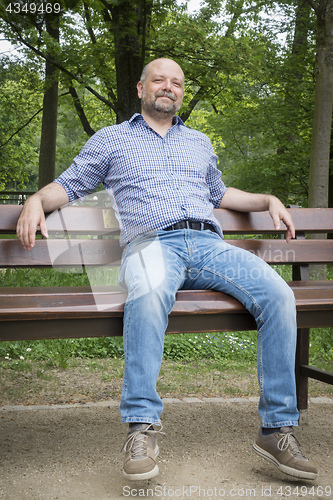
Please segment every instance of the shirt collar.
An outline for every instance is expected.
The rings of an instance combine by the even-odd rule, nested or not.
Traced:
[[[129,119],[129,123],[132,123],[136,121],[142,121],[146,123],[141,113],[136,113]],[[182,120],[179,116],[175,115],[173,118],[173,125],[180,125],[185,126],[184,122]]]

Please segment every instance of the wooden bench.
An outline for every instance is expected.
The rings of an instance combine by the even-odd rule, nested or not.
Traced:
[[[309,328],[333,326],[333,280],[309,280],[309,263],[333,263],[333,239],[306,239],[312,233],[333,233],[333,209],[311,209],[291,208],[290,211],[296,226],[297,238],[288,244],[282,238],[283,231],[276,233],[268,212],[242,213],[226,210],[214,210],[230,243],[253,252],[272,265],[292,265],[292,280],[289,284],[296,295],[298,322],[298,334],[296,364],[296,372],[298,403],[302,423],[307,420],[308,376],[333,385],[333,374],[309,366]],[[122,290],[115,286],[78,287],[0,288],[0,340],[12,341],[16,340],[105,336],[122,336],[123,307],[126,297]],[[49,215],[47,221],[50,239],[37,239],[34,249],[29,252],[24,250],[13,236],[17,220],[22,207],[14,205],[0,205],[0,268],[70,268],[84,267],[88,270],[95,266],[102,268],[119,265],[121,256],[118,225],[110,208],[70,206]],[[219,291],[179,291],[176,303],[170,315],[167,333],[229,331],[256,330],[253,318],[238,301]],[[268,239],[274,233],[275,239]]]

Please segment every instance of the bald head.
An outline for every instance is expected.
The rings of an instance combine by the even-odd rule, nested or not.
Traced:
[[[160,69],[163,67],[166,67],[173,70],[178,73],[178,77],[181,77],[183,88],[184,86],[184,75],[183,71],[179,65],[174,61],[172,59],[166,58],[159,58],[152,61],[145,66],[142,72],[140,79],[140,80],[144,86],[145,82],[145,81],[149,72],[152,71]]]

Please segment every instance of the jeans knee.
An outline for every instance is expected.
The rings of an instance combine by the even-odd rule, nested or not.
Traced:
[[[289,306],[294,309],[296,304],[295,297],[293,291],[286,282],[281,279],[277,283],[273,284],[269,287],[269,294],[270,298],[273,302],[278,303],[285,307]]]
[[[171,310],[175,300],[175,294],[166,286],[160,286],[152,288],[147,287],[145,283],[141,284],[137,283],[131,285],[128,290],[128,295],[127,302],[132,301],[136,302],[141,311],[145,311],[145,313],[152,311],[158,315],[159,311],[167,311]]]

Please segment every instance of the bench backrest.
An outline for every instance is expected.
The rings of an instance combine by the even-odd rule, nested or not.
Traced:
[[[119,243],[119,227],[112,208],[69,206],[50,214],[47,219],[48,230],[50,235],[48,240],[38,239],[34,248],[30,251],[23,250],[15,236],[16,223],[22,207],[15,205],[0,205],[0,267],[5,268],[27,267],[90,266],[119,265],[121,254]],[[279,232],[274,229],[272,220],[268,212],[244,213],[222,209],[215,210],[214,214],[220,222],[224,233],[230,243],[248,250],[254,253],[270,264],[292,264],[296,266],[312,263],[333,263],[333,239],[308,239],[307,235],[322,233],[323,237],[328,233],[333,233],[333,208],[322,209],[302,208],[289,208],[296,227],[297,238],[288,244],[283,239],[284,225]]]

